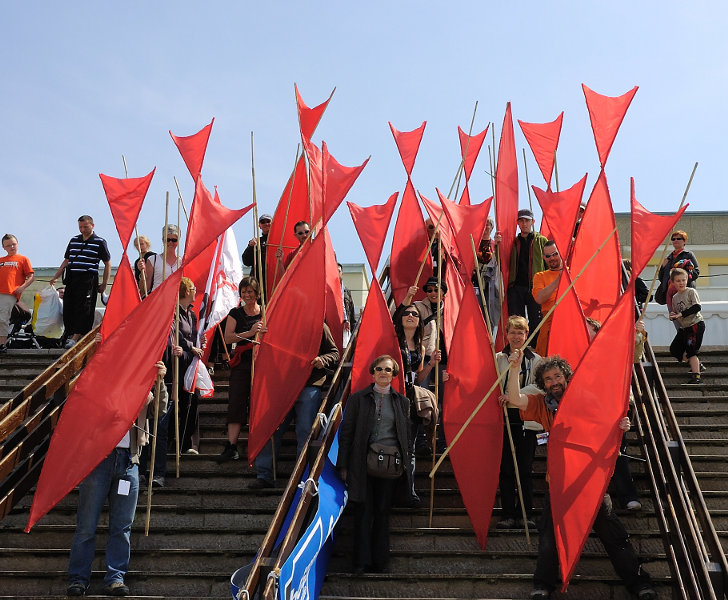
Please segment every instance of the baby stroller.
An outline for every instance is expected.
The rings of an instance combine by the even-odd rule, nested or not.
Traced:
[[[7,349],[26,349],[31,348],[36,349],[40,349],[41,347],[33,332],[31,321],[32,312],[19,302],[14,305],[11,314],[9,324],[10,325],[6,345]]]

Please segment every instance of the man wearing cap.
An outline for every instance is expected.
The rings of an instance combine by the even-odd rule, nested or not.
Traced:
[[[260,252],[261,256],[262,270],[259,271],[257,261],[258,254],[256,248],[258,238],[251,239],[248,244],[242,255],[242,262],[244,266],[252,268],[250,273],[256,280],[260,280],[262,275],[262,288],[265,289],[266,271],[265,267],[266,263],[267,241],[268,235],[271,227],[272,217],[268,214],[264,214],[259,217],[259,227],[261,231],[260,240]]]
[[[543,248],[548,239],[542,235],[533,231],[534,214],[528,209],[522,209],[518,211],[517,223],[520,230],[512,247],[507,295],[508,311],[510,315],[520,315],[528,318],[530,331],[534,331],[541,319],[541,312],[539,304],[535,301],[532,295],[532,286],[533,276],[537,273],[547,269],[543,259]]]

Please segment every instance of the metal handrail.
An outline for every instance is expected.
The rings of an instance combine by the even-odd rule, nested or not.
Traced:
[[[0,520],[6,516],[10,511],[37,482],[60,411],[79,374],[96,351],[96,334],[100,328],[100,324],[82,338],[56,361],[0,408]]]
[[[651,482],[658,523],[665,545],[671,572],[683,599],[716,600],[723,598],[728,586],[728,564],[709,513],[660,372],[653,349],[646,342],[645,351],[648,361],[653,367],[654,376],[650,378],[642,363],[635,364],[632,387],[637,409],[637,425],[646,461],[646,469]]]

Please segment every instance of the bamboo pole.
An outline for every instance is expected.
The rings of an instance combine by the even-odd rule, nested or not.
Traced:
[[[617,229],[616,225],[608,236],[585,264],[563,293],[556,301],[550,310],[543,317],[541,321],[530,334],[523,346],[528,346],[540,329],[574,285],[589,265],[615,233]],[[432,477],[452,448],[462,435],[464,431],[484,405],[490,395],[502,381],[508,371],[507,370],[500,374],[487,392],[460,429],[431,472],[429,477]]]
[[[531,548],[530,534],[527,522],[527,517],[523,497],[523,493],[513,436],[506,405],[503,408],[505,424],[514,467],[514,471],[525,531],[527,545]],[[476,273],[479,287],[481,291],[481,302],[485,315],[485,322],[491,341],[493,340],[492,333],[487,305],[487,300],[483,294],[484,287],[480,271],[477,267],[478,263],[477,253],[473,238],[471,233],[470,238],[472,250],[476,266]],[[497,370],[498,363],[494,345],[489,343],[491,349],[494,362]],[[502,395],[505,392],[503,382],[500,385]]]
[[[556,155],[556,149],[554,152],[554,171],[556,187],[556,191],[559,192],[559,184],[558,171]]]
[[[528,194],[529,204],[529,208],[533,214],[533,206],[532,201],[531,188],[529,178],[527,165],[525,148],[522,148],[524,162],[524,166],[526,181],[526,185]]]
[[[471,120],[470,127],[468,133],[468,138],[465,149],[462,159],[463,165],[466,159],[473,128],[478,105],[478,100],[475,103],[473,114]],[[455,201],[457,201],[457,197],[459,193],[459,187],[461,179],[462,174],[464,169],[458,169],[457,184],[455,191]],[[467,185],[467,178],[466,183]]]
[[[655,271],[646,300],[641,310],[638,320],[639,321],[643,320],[649,301],[652,296],[659,273],[662,267],[662,263],[665,259],[668,253],[670,241],[669,240],[665,242],[662,254]],[[693,178],[698,166],[698,162],[695,163],[682,197],[681,202],[678,208],[678,212],[684,206]],[[640,274],[634,273],[635,277]]]
[[[177,189],[178,195],[178,199],[180,203],[185,216],[187,222],[189,222],[189,216],[186,209],[183,199],[180,187],[176,176],[173,177]],[[178,217],[178,227],[180,220]]]
[[[139,256],[139,260],[142,261],[143,257],[141,250],[138,231],[136,222],[134,226],[134,231],[138,247]],[[141,277],[142,283],[142,297],[146,297],[147,293],[146,278],[146,271],[144,270]],[[128,169],[125,157],[122,153],[122,159],[124,167],[125,173],[125,179],[129,177],[128,173]]]
[[[154,399],[154,410],[153,433],[151,444],[149,464],[149,476],[147,482],[147,500],[145,524],[145,538],[149,533],[150,522],[151,516],[151,505],[153,490],[154,467],[155,463],[157,442],[159,411],[159,406],[161,391],[161,385],[163,385],[163,380],[158,373],[156,381]]]
[[[175,396],[175,450],[176,472],[176,478],[180,478],[180,451],[179,428],[179,419],[180,415],[179,406],[179,357],[174,355],[173,368],[173,388]],[[179,304],[179,297],[176,302],[175,313],[175,346],[179,346],[179,325],[180,321]],[[179,231],[181,196],[178,199],[177,219],[178,231]],[[177,247],[179,250],[179,243]]]

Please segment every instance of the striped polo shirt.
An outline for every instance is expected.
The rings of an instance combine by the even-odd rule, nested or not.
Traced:
[[[106,241],[92,232],[90,237],[84,241],[82,234],[72,237],[68,245],[64,257],[68,262],[67,269],[72,272],[94,272],[98,273],[99,263],[101,261],[105,262],[110,260],[110,254],[108,250]]]

